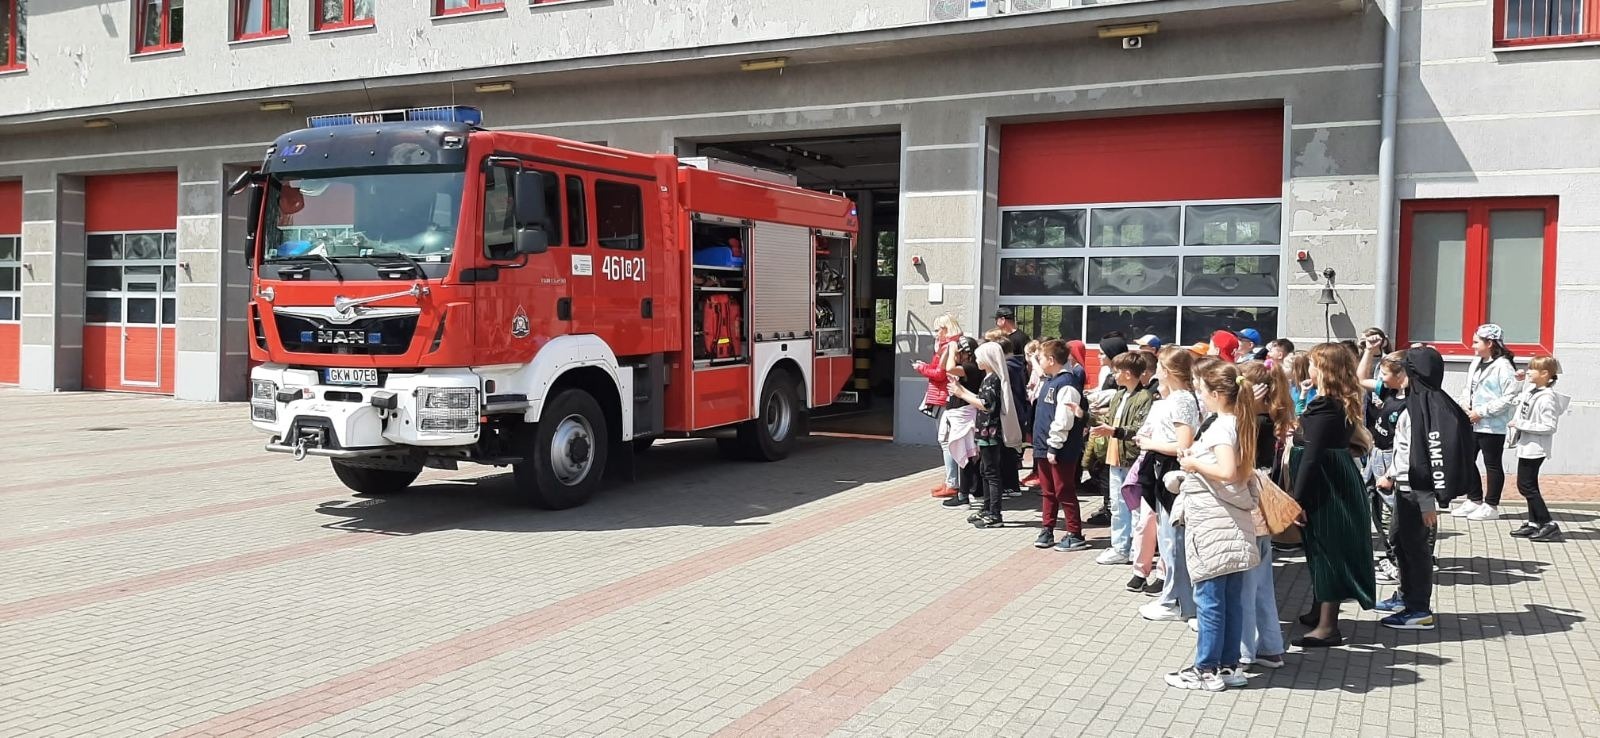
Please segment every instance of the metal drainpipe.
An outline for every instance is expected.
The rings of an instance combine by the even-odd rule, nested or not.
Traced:
[[[1395,180],[1395,150],[1398,100],[1401,9],[1400,0],[1383,0],[1383,11],[1386,23],[1384,39],[1380,142],[1378,167],[1379,191],[1378,233],[1375,286],[1374,324],[1385,328],[1394,334],[1394,278],[1396,255],[1395,213],[1396,209]]]

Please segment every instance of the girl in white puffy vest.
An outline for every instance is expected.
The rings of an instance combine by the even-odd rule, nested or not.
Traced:
[[[1531,361],[1527,374],[1528,386],[1518,399],[1515,412],[1509,423],[1508,448],[1514,451],[1518,460],[1517,489],[1529,503],[1528,520],[1511,532],[1512,536],[1538,541],[1550,541],[1559,538],[1561,533],[1542,497],[1538,481],[1540,467],[1551,454],[1553,439],[1561,417],[1570,405],[1571,398],[1556,391],[1554,385],[1561,370],[1559,362],[1553,356],[1538,356]]]

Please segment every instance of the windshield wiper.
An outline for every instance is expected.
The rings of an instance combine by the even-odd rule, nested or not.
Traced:
[[[323,254],[305,254],[297,256],[275,258],[269,261],[280,263],[285,262],[298,262],[312,259],[316,259],[320,260],[328,265],[339,282],[345,281],[342,273],[334,260]]]
[[[402,258],[408,262],[414,269],[419,279],[427,280],[428,276],[426,272],[423,268],[421,262],[412,255],[397,251],[368,254],[366,258],[375,258],[398,257]]]

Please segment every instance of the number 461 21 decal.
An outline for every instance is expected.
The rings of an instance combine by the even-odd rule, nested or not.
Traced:
[[[619,281],[646,281],[646,262],[644,257],[606,256],[603,261],[602,272],[608,280]]]

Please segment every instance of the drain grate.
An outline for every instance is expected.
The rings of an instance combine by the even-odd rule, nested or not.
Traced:
[[[93,427],[84,429],[89,432],[100,432],[123,431],[128,429],[124,427],[103,426],[99,427]]]

